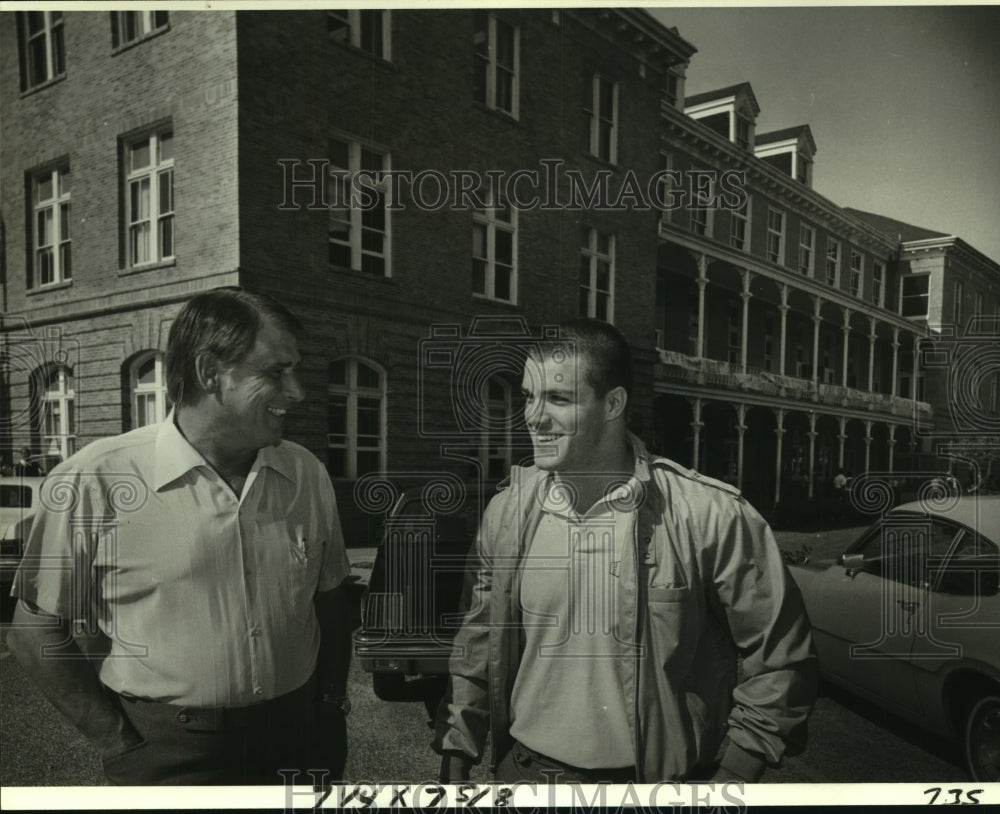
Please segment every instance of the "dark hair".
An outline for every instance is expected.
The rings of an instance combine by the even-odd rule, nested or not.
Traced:
[[[552,343],[544,342],[538,349],[550,357],[558,351],[587,359],[587,381],[594,390],[598,397],[602,397],[616,387],[624,388],[628,400],[626,405],[631,406],[634,373],[631,349],[623,334],[616,328],[608,323],[592,318],[580,318],[560,323],[559,328],[559,339]]]
[[[186,303],[171,326],[166,354],[166,376],[168,397],[175,405],[192,404],[197,397],[198,389],[195,361],[201,353],[211,353],[223,366],[230,366],[239,362],[252,348],[263,318],[271,318],[300,340],[304,335],[304,327],[297,317],[273,297],[237,287],[222,287],[196,295]]]

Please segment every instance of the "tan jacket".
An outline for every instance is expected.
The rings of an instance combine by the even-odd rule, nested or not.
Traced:
[[[801,737],[815,697],[818,673],[803,602],[785,567],[769,526],[734,488],[647,453],[641,441],[630,435],[638,469],[648,467],[649,476],[639,510],[632,513],[632,545],[617,568],[618,592],[617,637],[632,644],[634,657],[618,661],[640,782],[680,780],[721,758],[722,766],[749,780],[756,780],[765,763],[778,764],[790,736]],[[540,498],[547,473],[533,467],[513,467],[509,486],[493,498],[485,511],[467,575],[463,601],[465,611],[451,657],[449,687],[439,711],[433,748],[439,752],[461,753],[474,762],[480,761],[488,729],[493,731],[492,769],[510,748],[510,696],[520,661],[519,561],[541,518]]]

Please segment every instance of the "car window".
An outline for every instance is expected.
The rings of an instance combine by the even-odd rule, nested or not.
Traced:
[[[859,550],[864,554],[866,573],[914,586],[932,585],[960,530],[958,526],[936,519],[930,520],[920,517],[907,518],[896,515],[888,518],[872,531]]]
[[[956,545],[951,557],[942,562],[935,584],[935,590],[941,593],[970,596],[995,596],[1000,586],[1000,549],[989,540],[967,529]]]
[[[0,484],[0,508],[30,508],[32,504],[32,491],[31,487],[14,484]]]

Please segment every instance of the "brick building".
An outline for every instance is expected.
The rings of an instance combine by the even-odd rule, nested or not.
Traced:
[[[0,14],[3,220],[3,445],[66,455],[92,440],[162,418],[167,410],[161,361],[169,325],[187,296],[218,285],[242,284],[275,293],[308,323],[301,373],[309,398],[290,418],[289,434],[325,460],[346,504],[359,476],[389,470],[398,484],[444,470],[495,478],[524,453],[524,439],[508,419],[517,414],[518,361],[500,352],[496,334],[519,335],[582,313],[614,321],[627,335],[637,354],[636,425],[659,450],[740,484],[765,509],[793,482],[807,494],[840,463],[857,470],[894,466],[894,449],[914,445],[914,415],[931,422],[935,410],[920,395],[913,343],[928,327],[899,312],[903,243],[860,214],[842,209],[810,189],[815,145],[808,127],[758,135],[756,98],[748,84],[684,99],[684,77],[695,49],[676,32],[636,9],[397,11],[28,12]],[[997,264],[976,259],[987,308],[997,303]],[[732,212],[717,199],[740,200],[733,170],[746,173],[747,207]],[[742,461],[767,461],[749,483]],[[678,208],[648,206],[650,196],[680,201]]]

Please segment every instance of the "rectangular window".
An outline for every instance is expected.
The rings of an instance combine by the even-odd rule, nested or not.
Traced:
[[[851,294],[856,297],[861,297],[863,289],[863,256],[861,252],[852,249],[850,259],[851,271],[850,286]]]
[[[490,108],[498,110],[517,118],[519,103],[519,28],[503,21],[494,14],[476,10],[474,14],[474,65],[475,99]]]
[[[929,274],[904,276],[901,281],[901,315],[909,317],[927,317],[928,308]]]
[[[810,162],[801,155],[799,152],[796,156],[796,169],[795,176],[797,181],[804,185],[809,185],[810,171],[809,172]]]
[[[690,228],[693,234],[711,236],[712,232],[712,188],[711,179],[706,177],[699,180],[699,187],[692,190],[692,202],[689,209],[690,221]]]
[[[767,226],[767,259],[775,263],[782,264],[784,253],[784,241],[785,219],[784,213],[769,207]]]
[[[952,323],[956,326],[956,330],[961,330],[962,314],[962,302],[964,289],[962,281],[955,280],[953,290],[953,306]]]
[[[49,285],[69,280],[72,276],[70,196],[71,188],[71,178],[69,166],[63,166],[36,173],[31,179],[32,230],[32,266],[28,270],[28,288]]]
[[[174,194],[173,189],[174,155],[172,133],[168,130],[147,135],[126,144],[125,153],[127,239],[128,245],[127,264],[130,268],[174,258]]]
[[[775,362],[777,344],[775,339],[776,327],[778,323],[778,315],[774,312],[766,312],[765,317],[764,339],[763,354],[763,369],[767,371],[774,371],[776,367]]]
[[[168,27],[169,21],[168,11],[118,11],[111,12],[112,34],[112,41],[115,48],[131,44]]]
[[[829,238],[827,245],[826,272],[826,280],[827,284],[835,287],[839,286],[840,274],[840,242]]]
[[[813,272],[813,268],[815,251],[815,229],[807,224],[802,224],[800,228],[799,263],[799,269],[800,273],[806,276],[811,276]]]
[[[618,85],[615,81],[595,73],[592,79],[592,88],[589,112],[589,142],[591,154],[610,163],[616,163],[617,156]]]
[[[516,210],[503,201],[495,202],[491,197],[490,206],[483,210],[477,210],[473,215],[472,284],[473,295],[512,303],[516,302],[516,259],[517,253]]]
[[[329,206],[329,263],[334,266],[358,270],[381,277],[391,277],[391,234],[388,172],[390,168],[390,155],[357,142],[331,136],[328,143],[330,162],[327,199]]]
[[[728,306],[728,363],[735,365],[741,364],[742,359],[742,303],[737,300],[730,300]]]
[[[665,75],[664,88],[664,97],[668,105],[674,108],[678,108],[681,101],[682,89],[682,78],[675,72],[669,69]]]
[[[884,307],[884,264],[877,262],[873,262],[872,300],[873,304],[879,307]]]
[[[355,10],[342,9],[327,11],[327,30],[331,40],[356,47],[378,58],[386,60],[391,60],[391,12],[387,10]]]
[[[733,247],[743,251],[749,251],[748,239],[749,237],[749,214],[750,198],[748,194],[741,207],[730,212],[731,218],[730,222],[731,226],[730,242]]]
[[[38,86],[65,73],[65,54],[62,11],[31,11],[19,12],[17,17],[19,38],[21,70],[21,91]]]
[[[585,317],[592,317],[611,323],[613,318],[614,273],[615,257],[615,236],[585,226],[581,231],[581,251],[579,273],[579,315]]]

